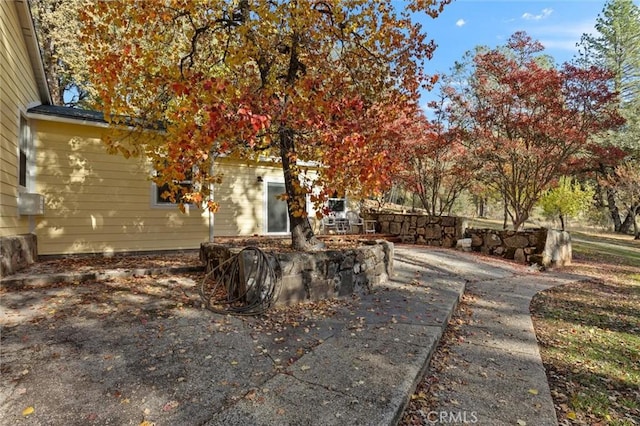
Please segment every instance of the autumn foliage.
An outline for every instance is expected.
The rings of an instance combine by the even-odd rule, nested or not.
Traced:
[[[398,175],[398,181],[402,186],[416,195],[424,209],[433,216],[439,216],[443,214],[450,214],[454,203],[466,189],[470,187],[474,181],[477,165],[464,143],[467,135],[458,122],[448,100],[448,86],[443,83],[439,100],[429,103],[434,118],[429,119],[423,114],[417,115],[410,124],[405,127],[408,137],[403,139],[403,150],[400,156],[405,167]]]
[[[324,189],[315,199],[320,204],[326,194],[348,190],[363,196],[383,190],[397,164],[393,156],[399,142],[396,126],[401,118],[416,113],[419,88],[432,83],[421,71],[435,48],[419,25],[412,20],[413,12],[436,17],[448,0],[440,1],[380,2],[357,0],[301,1],[224,1],[220,0],[143,2],[131,1],[95,2],[83,12],[83,41],[104,116],[114,124],[125,124],[139,130],[158,127],[164,134],[159,143],[151,143],[144,137],[111,138],[107,141],[112,151],[149,157],[158,171],[157,182],[179,190],[174,184],[190,172],[196,185],[185,199],[196,202],[209,200],[209,208],[216,209],[215,201],[210,200],[209,186],[222,178],[210,172],[212,161],[220,155],[248,158],[262,156],[279,158],[283,166],[294,246],[307,249],[312,235],[303,207],[313,185]],[[308,165],[317,164],[317,173],[304,178]]]
[[[506,211],[517,230],[526,221],[533,207],[543,193],[563,175],[570,174],[588,153],[586,149],[591,137],[622,124],[622,119],[616,109],[617,96],[609,87],[611,74],[597,67],[581,68],[566,64],[559,70],[549,63],[549,58],[542,55],[543,46],[524,33],[515,33],[505,47],[478,52],[473,59],[473,76],[461,89],[457,89],[452,97],[461,121],[466,123],[469,138],[466,142],[472,155],[478,160],[481,168],[480,177],[484,183],[500,192],[504,198]]]

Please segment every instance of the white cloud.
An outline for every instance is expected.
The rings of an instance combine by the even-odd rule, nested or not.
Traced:
[[[553,13],[553,9],[549,8],[543,8],[540,14],[535,15],[527,12],[522,15],[522,19],[529,20],[539,20],[544,19],[548,17]]]
[[[595,20],[582,21],[584,22],[568,23],[564,25],[544,26],[533,28],[528,30],[531,36],[538,40],[544,45],[546,49],[554,49],[575,52],[577,51],[576,45],[580,40],[583,34],[589,34],[594,32]]]
[[[461,27],[465,25],[466,23],[467,22],[463,19],[458,19],[460,20],[456,21],[456,25],[457,27]]]

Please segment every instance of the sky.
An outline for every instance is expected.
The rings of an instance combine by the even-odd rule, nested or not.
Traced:
[[[429,39],[433,39],[438,46],[431,61],[427,62],[425,69],[426,73],[448,73],[455,61],[461,59],[466,51],[472,50],[476,45],[485,45],[492,47],[503,45],[510,36],[517,31],[524,31],[545,46],[545,53],[553,57],[558,65],[570,61],[577,52],[576,44],[580,41],[582,34],[594,32],[595,23],[605,4],[605,0],[561,0],[551,1],[539,0],[529,1],[507,0],[453,0],[435,20],[428,17],[420,19]],[[421,100],[424,105],[435,96],[424,92]]]

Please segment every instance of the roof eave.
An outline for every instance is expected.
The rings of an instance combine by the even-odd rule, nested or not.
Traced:
[[[23,37],[25,41],[32,67],[35,77],[41,102],[47,105],[52,105],[52,97],[48,85],[45,71],[35,30],[32,14],[27,0],[15,0],[16,7],[20,21],[21,28]]]

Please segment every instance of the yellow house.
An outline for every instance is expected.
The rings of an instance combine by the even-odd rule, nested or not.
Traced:
[[[1,138],[0,209],[1,275],[9,274],[35,260],[37,254],[47,255],[193,249],[215,236],[231,236],[261,234],[289,234],[286,203],[275,198],[285,190],[281,167],[270,161],[248,163],[221,160],[215,167],[225,175],[222,185],[215,187],[215,200],[220,203],[220,211],[214,215],[190,205],[185,214],[158,196],[159,191],[149,179],[152,173],[144,159],[126,159],[121,156],[107,154],[101,139],[107,127],[100,113],[52,105],[27,0],[0,1],[0,55],[1,73],[0,110]]]

